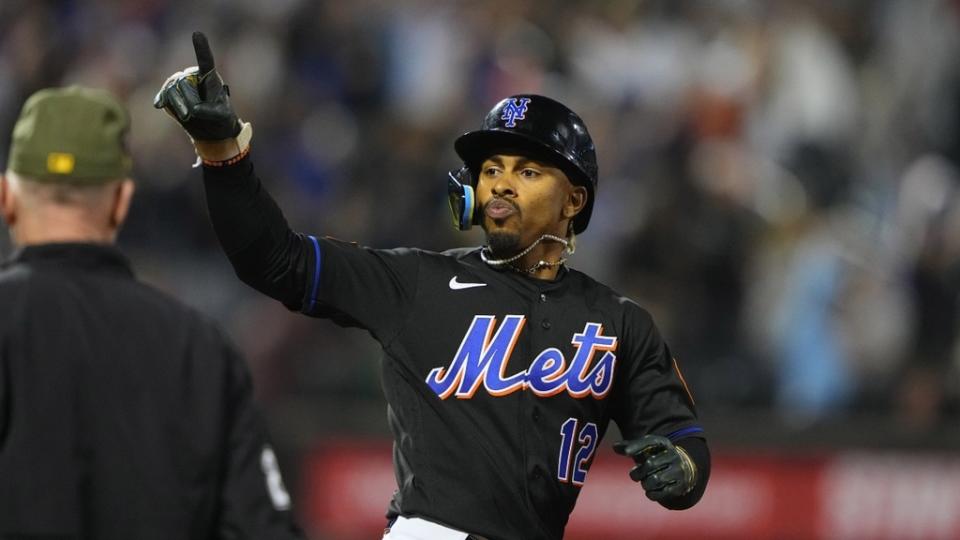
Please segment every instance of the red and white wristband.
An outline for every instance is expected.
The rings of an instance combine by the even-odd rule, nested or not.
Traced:
[[[237,163],[247,156],[250,152],[253,129],[249,122],[241,122],[241,130],[233,140],[235,147],[235,152],[223,159],[212,159],[214,156],[205,155],[204,142],[194,141],[194,145],[197,155],[197,159],[193,166],[195,168],[202,165],[208,167],[223,167],[233,165]]]

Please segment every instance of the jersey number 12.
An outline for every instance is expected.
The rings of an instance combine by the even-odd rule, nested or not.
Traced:
[[[566,483],[571,481],[575,485],[579,486],[583,484],[586,478],[587,472],[585,468],[592,458],[598,441],[598,430],[595,423],[587,423],[578,431],[578,419],[571,417],[562,424],[560,432],[562,438],[560,448],[557,477],[560,481]],[[574,456],[574,448],[578,449]]]

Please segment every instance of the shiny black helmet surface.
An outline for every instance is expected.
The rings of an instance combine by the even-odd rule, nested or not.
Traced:
[[[588,191],[586,206],[573,220],[574,232],[580,233],[587,228],[592,211],[598,180],[598,171],[594,144],[581,118],[566,106],[554,100],[540,95],[524,94],[509,97],[499,102],[486,116],[479,130],[468,132],[457,138],[454,145],[457,153],[477,179],[482,161],[494,154],[518,153],[536,159],[543,160],[560,168],[574,184],[586,187]]]

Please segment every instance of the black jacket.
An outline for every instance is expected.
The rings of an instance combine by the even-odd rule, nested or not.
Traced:
[[[285,539],[302,537],[291,520],[288,497],[282,487],[261,417],[253,404],[251,378],[241,358],[214,324],[166,295],[136,280],[124,256],[111,246],[81,244],[51,244],[24,248],[0,267],[0,539],[39,538],[117,540]]]

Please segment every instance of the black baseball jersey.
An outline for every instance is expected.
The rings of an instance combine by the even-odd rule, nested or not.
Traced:
[[[291,519],[289,495],[285,492],[262,419],[253,403],[251,378],[242,360],[215,325],[196,312],[135,279],[124,256],[112,246],[81,244],[51,244],[26,247],[0,268],[0,539],[115,540],[250,540],[303,538]]]
[[[559,539],[611,419],[628,439],[652,433],[675,439],[702,435],[691,399],[672,356],[646,310],[577,270],[563,268],[555,281],[542,281],[508,270],[494,269],[482,262],[478,249],[457,249],[441,253],[412,249],[373,249],[346,242],[293,233],[262,188],[248,159],[235,166],[205,170],[208,201],[216,230],[239,275],[250,284],[310,316],[329,317],[340,324],[366,328],[383,347],[382,375],[390,426],[395,437],[394,460],[399,488],[390,504],[388,515],[417,516],[491,539]]]

